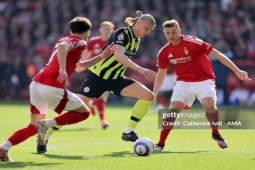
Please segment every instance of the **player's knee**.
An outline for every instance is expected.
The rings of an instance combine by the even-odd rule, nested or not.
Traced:
[[[215,102],[215,100],[213,98],[209,97],[205,98],[202,99],[202,104],[205,110],[213,110],[217,109]]]
[[[149,101],[153,101],[155,97],[154,92],[153,94],[152,92],[148,94],[147,99]]]

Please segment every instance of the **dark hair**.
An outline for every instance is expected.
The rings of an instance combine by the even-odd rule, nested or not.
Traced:
[[[179,24],[177,20],[171,19],[173,20],[168,20],[163,23],[162,26],[165,28],[169,28],[175,26],[178,28],[180,28]]]
[[[69,23],[70,29],[72,33],[75,33],[80,34],[90,30],[92,27],[91,21],[88,19],[84,17],[76,17],[72,19]]]

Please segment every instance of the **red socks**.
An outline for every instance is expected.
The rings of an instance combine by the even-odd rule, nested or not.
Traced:
[[[55,116],[55,120],[57,124],[57,125],[61,125],[74,124],[84,120],[88,118],[89,116],[89,112],[81,113],[79,113],[70,111],[68,112],[67,112],[56,117]]]
[[[216,124],[219,119],[219,114],[217,109],[214,113],[207,113],[206,111],[206,116],[208,120],[211,124],[212,129],[212,133],[215,134],[219,134],[219,132],[217,124]],[[170,132],[174,126],[172,125],[168,125],[164,127],[164,126],[163,124],[162,129],[160,134],[160,138],[158,144],[165,144],[165,142]],[[166,122],[169,124],[174,123],[176,119],[175,117],[170,117],[162,120]],[[213,122],[215,122],[215,123],[211,123]]]
[[[8,141],[9,141],[13,144],[11,145],[16,145],[24,141],[30,137],[36,134],[37,134],[37,130],[35,126],[31,124],[28,125],[28,126],[18,130],[12,134],[13,135],[9,137]]]
[[[97,108],[99,112],[100,121],[101,120],[105,120],[105,119],[104,115],[106,106],[104,100],[102,99],[93,99],[93,106],[94,104]]]
[[[176,117],[169,117],[162,120],[167,123],[163,123],[162,128],[160,135],[160,138],[158,144],[165,144],[165,142],[171,130],[173,129],[174,125],[173,125],[176,119]],[[167,124],[169,125],[166,125]]]
[[[206,116],[208,120],[211,124],[212,132],[214,134],[219,134],[218,128],[217,124],[216,124],[219,119],[219,113],[217,109],[214,113],[207,113],[206,111]]]
[[[158,144],[165,144],[165,142],[171,130],[172,129],[162,129],[160,133],[160,138]]]

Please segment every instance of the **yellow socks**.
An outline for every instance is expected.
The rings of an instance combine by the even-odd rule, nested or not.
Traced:
[[[129,129],[128,131],[132,130],[130,129],[135,129],[135,128],[140,120],[141,120],[148,111],[150,107],[150,106],[152,103],[152,101],[142,100],[138,100],[134,106],[132,112],[129,122],[127,126],[128,130]],[[126,131],[125,129],[125,133],[129,133],[131,132],[126,132]]]

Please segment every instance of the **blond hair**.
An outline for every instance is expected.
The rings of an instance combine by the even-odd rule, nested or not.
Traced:
[[[115,25],[110,21],[104,21],[100,23],[100,27],[104,26],[108,26],[112,28],[114,28]]]
[[[156,24],[155,20],[153,16],[149,14],[144,14],[140,11],[136,11],[136,14],[139,16],[135,18],[129,17],[128,16],[125,20],[125,24],[126,23],[130,26],[134,26],[137,21],[138,19],[139,21],[139,19],[148,21],[154,25],[156,25]]]

